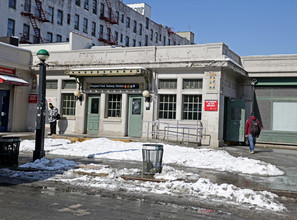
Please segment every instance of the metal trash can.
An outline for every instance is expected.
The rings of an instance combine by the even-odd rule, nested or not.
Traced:
[[[18,163],[19,150],[20,142],[20,138],[16,137],[1,137],[0,140],[0,165],[17,165]]]
[[[150,174],[150,175],[163,172],[162,171],[162,165],[163,149],[163,145],[157,144],[143,144],[142,152],[143,160],[143,174]]]

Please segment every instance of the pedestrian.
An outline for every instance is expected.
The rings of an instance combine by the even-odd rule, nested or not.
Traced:
[[[245,127],[245,137],[248,138],[249,144],[249,152],[252,154],[254,154],[255,151],[254,150],[256,139],[257,138],[259,137],[261,130],[261,126],[259,120],[256,118],[254,113],[252,112],[249,118],[246,122]]]
[[[58,109],[51,103],[49,103],[49,113],[48,118],[50,125],[50,131],[49,135],[56,134],[56,125],[58,118],[59,120],[59,116]]]

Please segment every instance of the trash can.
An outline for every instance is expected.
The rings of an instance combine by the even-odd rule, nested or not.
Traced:
[[[19,150],[20,142],[20,138],[16,137],[0,137],[0,165],[17,165],[18,163]]]
[[[143,160],[143,174],[148,174],[152,175],[157,173],[161,173],[162,171],[162,165],[163,149],[163,145],[157,144],[143,144],[142,152]]]

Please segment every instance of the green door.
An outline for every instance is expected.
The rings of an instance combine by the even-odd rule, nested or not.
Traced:
[[[96,95],[97,96],[93,95],[88,97],[88,107],[87,126],[87,134],[97,134],[99,133],[99,129],[100,109],[100,96]]]
[[[241,99],[230,99],[228,100],[227,109],[227,115],[226,136],[226,141],[244,142],[244,137],[245,117],[245,101]]]
[[[142,128],[143,108],[143,97],[140,95],[130,95],[129,98],[129,110],[128,129],[128,136],[133,137],[141,137],[142,135]]]

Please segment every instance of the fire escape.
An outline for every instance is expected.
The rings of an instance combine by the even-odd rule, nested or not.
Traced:
[[[49,21],[46,17],[45,13],[42,7],[42,3],[41,0],[35,0],[36,4],[35,16],[31,12],[31,5],[26,1],[25,0],[24,10],[25,11],[21,12],[21,15],[30,17],[29,18],[34,31],[34,35],[37,41],[37,43],[43,43],[43,40],[40,33],[40,29],[38,26],[37,20],[43,23],[44,22],[49,22]],[[28,43],[29,36],[22,36],[21,43]]]
[[[108,8],[107,12],[107,18],[105,15],[104,7],[100,9],[100,17],[98,17],[102,20],[104,20],[107,31],[106,32],[106,37],[105,39],[103,33],[100,33],[99,39],[98,40],[103,42],[108,45],[115,45],[119,44],[114,40],[112,33],[111,25],[116,24],[118,24],[117,20],[116,20],[112,10],[111,4],[109,0],[105,0]]]
[[[174,46],[175,44],[176,46],[176,36],[174,31],[170,28],[168,28],[168,32],[169,36],[172,36]]]

